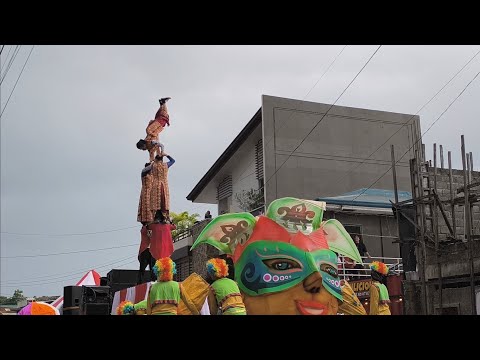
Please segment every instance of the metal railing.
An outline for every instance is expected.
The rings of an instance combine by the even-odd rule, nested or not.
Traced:
[[[199,228],[203,229],[206,225],[211,219],[206,219],[199,221],[188,228],[176,234],[176,235],[173,239],[173,243],[180,241],[189,237],[193,237],[194,233],[198,233],[197,235],[200,233]]]
[[[354,263],[350,260],[346,260],[346,257],[339,255],[337,264],[338,266],[338,274],[340,278],[347,279],[355,279],[370,278],[370,272],[369,263],[376,261],[380,261],[386,264],[389,269],[389,274],[399,275],[403,273],[403,267],[402,258],[390,257],[362,257],[363,265]]]

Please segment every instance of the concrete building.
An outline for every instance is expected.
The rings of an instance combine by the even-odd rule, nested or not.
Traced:
[[[259,109],[238,135],[205,174],[187,196],[191,202],[217,204],[219,213],[248,211],[256,215],[261,212],[275,199],[288,196],[307,199],[320,199],[327,202],[326,219],[335,217],[341,221],[350,232],[360,232],[372,256],[400,258],[399,246],[396,242],[396,224],[389,200],[393,201],[391,165],[391,143],[395,147],[398,188],[403,201],[409,196],[411,189],[409,162],[419,144],[420,128],[418,116],[308,102],[264,95]],[[211,257],[218,256],[218,252],[210,247],[200,247],[191,253],[190,247],[206,223],[202,223],[175,241],[175,252],[172,257],[176,262],[179,269],[178,280],[185,278],[192,271],[202,273],[205,260]]]
[[[200,180],[187,196],[192,202],[218,204],[218,213],[256,210],[243,206],[238,197],[246,197],[248,190],[260,196],[251,204],[267,206],[274,199],[289,196],[308,199],[338,195],[368,187],[378,179],[374,187],[378,189],[392,189],[391,162],[390,144],[394,145],[397,160],[404,156],[397,165],[397,178],[399,191],[411,191],[408,160],[413,156],[420,134],[419,116],[315,103],[263,95],[261,107],[243,129]]]

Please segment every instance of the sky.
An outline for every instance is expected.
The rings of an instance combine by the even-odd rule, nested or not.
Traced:
[[[209,209],[216,216],[216,205],[190,203],[186,196],[261,106],[261,95],[269,95],[332,104],[373,54],[379,45],[347,46],[338,57],[345,45],[311,46],[36,46],[22,45],[9,67],[16,46],[5,45],[1,54],[1,75],[6,74],[1,85],[0,101],[1,109],[1,215],[0,294],[11,297],[15,289],[21,289],[26,296],[62,295],[64,286],[75,284],[89,269],[96,269],[103,277],[113,268],[137,269],[140,224],[136,220],[141,183],[140,172],[148,158],[148,153],[137,149],[135,143],[145,136],[145,128],[156,112],[160,97],[171,97],[168,107],[172,124],[159,135],[166,151],[177,161],[169,170],[171,210],[195,212],[202,216]],[[480,46],[403,46],[383,45],[336,104],[342,106],[414,114],[480,50]],[[461,168],[460,136],[464,133],[467,151],[473,153],[474,169],[478,170],[480,162],[480,143],[476,139],[480,131],[480,76],[470,83],[480,70],[480,54],[420,113],[422,134],[439,118],[424,137],[428,159],[432,156],[433,143],[442,144],[445,151],[452,150],[453,168]],[[467,88],[443,116],[439,117],[468,84]],[[337,61],[321,76],[337,56]]]

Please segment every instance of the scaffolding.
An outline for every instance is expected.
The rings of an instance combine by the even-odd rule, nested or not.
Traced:
[[[448,151],[448,191],[444,187],[439,191],[438,183],[439,169],[445,174],[443,148],[440,144],[440,167],[437,161],[437,145],[433,144],[433,162],[425,160],[425,146],[415,152],[415,158],[410,160],[410,169],[412,193],[412,199],[392,204],[397,214],[397,221],[401,215],[415,227],[415,244],[417,263],[417,271],[421,286],[421,294],[422,312],[427,315],[435,312],[434,293],[431,289],[436,286],[438,290],[438,305],[439,313],[443,314],[443,291],[445,284],[465,282],[465,277],[452,278],[442,275],[442,258],[448,254],[447,248],[453,244],[464,244],[468,253],[471,312],[476,315],[476,305],[474,259],[473,253],[474,241],[480,238],[479,234],[475,234],[477,227],[473,227],[473,207],[480,202],[480,181],[474,181],[473,172],[473,154],[465,151],[464,135],[461,135],[461,144],[463,185],[454,190],[451,157],[452,152]],[[458,222],[455,213],[458,208],[463,208],[464,218],[463,235],[458,229]],[[412,202],[415,210],[415,215],[413,219],[402,213],[402,206]],[[432,248],[436,271],[427,273],[428,262],[432,263],[428,250]],[[446,234],[439,234],[439,230],[442,220],[448,230]],[[394,169],[394,151],[392,146],[392,157],[394,185],[396,191],[396,178]],[[452,216],[447,215],[449,210]]]

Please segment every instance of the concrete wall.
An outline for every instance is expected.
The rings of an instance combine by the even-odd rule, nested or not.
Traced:
[[[276,198],[288,196],[311,199],[321,196],[334,196],[369,186],[391,167],[391,155],[390,144],[394,144],[397,160],[409,149],[418,138],[420,130],[418,116],[344,107],[334,106],[312,132],[315,125],[329,109],[330,105],[273,97],[264,95],[262,103],[262,122],[264,157],[264,169],[266,184],[266,205]],[[397,166],[397,179],[400,191],[411,191],[411,186],[408,161],[413,155],[413,149]],[[390,171],[374,187],[387,190],[392,188],[392,176]],[[397,131],[395,135],[362,165],[358,166],[382,144]],[[298,145],[299,147],[287,161],[288,156]],[[356,166],[355,170],[349,173]]]
[[[233,168],[231,172],[232,178],[233,192],[229,212],[243,212],[244,210],[239,207],[239,203],[236,199],[235,194],[243,192],[241,190],[259,189],[259,184],[255,172],[255,146],[251,146],[245,150],[244,154],[236,163],[236,167]],[[257,137],[254,143],[261,139],[261,135],[260,128],[258,128]]]
[[[450,194],[449,169],[437,169],[437,189],[440,200],[450,200]],[[464,206],[455,205],[455,218],[457,237],[464,237],[465,232],[464,229],[465,224],[464,211]],[[457,194],[456,192],[459,187],[463,187],[464,183],[463,170],[452,170],[452,186],[455,197],[463,196],[463,193]],[[439,213],[439,236],[441,240],[445,240],[448,234],[450,234],[443,217]],[[474,227],[476,227],[480,221],[480,208],[478,202],[472,209]],[[450,223],[453,227],[452,216],[452,209],[450,204],[444,204],[444,208]],[[473,182],[476,182],[480,180],[480,172],[472,172]],[[433,187],[433,169],[429,168],[431,186]],[[480,234],[480,225],[475,233]]]
[[[448,245],[444,243],[450,233],[443,217],[438,210],[439,232],[439,238],[442,244],[441,246],[443,250],[440,258],[443,277],[469,275],[468,250],[468,244],[465,237],[465,227],[464,206],[455,205],[455,219],[457,239],[462,239],[463,242]],[[437,189],[440,200],[450,200],[450,190],[449,173],[448,169],[437,169]],[[427,279],[438,277],[438,269],[436,264],[435,249],[434,243],[428,241],[427,246],[427,264],[426,273]],[[456,189],[464,185],[463,174],[463,170],[452,170],[452,185],[455,197],[463,196],[463,194],[457,194]],[[472,207],[474,235],[480,235],[480,210],[478,204]],[[476,239],[473,243],[474,268],[476,273],[480,273],[480,242]],[[452,209],[450,204],[443,204],[449,222],[453,228],[452,213]],[[480,172],[473,172],[473,181],[480,181]],[[433,169],[429,168],[431,186],[433,187]]]
[[[368,251],[372,257],[400,257],[399,247],[398,243],[393,243],[397,236],[396,221],[393,216],[379,215],[356,215],[327,211],[324,215],[324,219],[336,218],[339,221],[345,226],[348,225],[361,225],[363,239]]]

